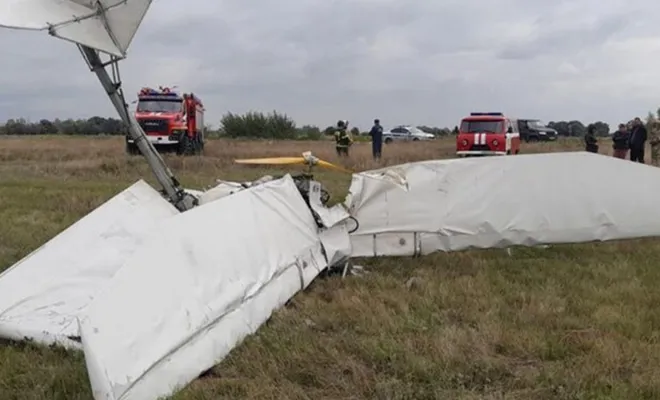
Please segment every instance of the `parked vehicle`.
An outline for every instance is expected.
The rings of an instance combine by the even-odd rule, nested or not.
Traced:
[[[425,132],[418,128],[412,126],[406,125],[399,125],[390,130],[383,132],[383,137],[384,143],[388,144],[394,141],[411,141],[430,140],[435,139],[435,135]]]
[[[204,108],[200,99],[192,93],[185,93],[181,95],[168,88],[160,87],[158,91],[145,86],[138,94],[137,106],[134,114],[137,121],[144,131],[148,139],[157,150],[170,148],[176,150],[178,154],[186,155],[201,154],[203,150],[205,129],[204,124]],[[126,135],[126,149],[129,154],[138,154],[139,152],[135,143],[130,137]]]
[[[514,155],[519,153],[520,149],[520,135],[517,120],[507,117],[503,113],[497,112],[489,112],[485,113],[477,112],[473,112],[469,116],[462,119],[456,141],[456,154],[460,157],[494,155]]]
[[[556,130],[545,125],[538,119],[518,119],[518,127],[521,139],[526,142],[543,141],[553,141],[557,139],[558,135]]]

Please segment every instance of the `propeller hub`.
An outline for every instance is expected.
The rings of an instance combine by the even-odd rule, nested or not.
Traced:
[[[307,151],[302,153],[302,156],[306,163],[310,165],[310,166],[317,165],[319,161],[320,160],[316,157],[312,155],[311,151]]]

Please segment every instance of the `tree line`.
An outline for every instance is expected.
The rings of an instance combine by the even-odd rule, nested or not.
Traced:
[[[88,119],[68,119],[64,120],[56,119],[52,121],[47,119],[42,119],[37,122],[32,122],[22,118],[16,119],[9,119],[4,125],[0,126],[0,135],[83,135],[92,136],[105,134],[106,135],[121,135],[125,134],[126,130],[123,123],[119,119],[94,116]]]
[[[324,128],[312,125],[298,126],[294,120],[287,115],[274,111],[270,113],[256,112],[249,112],[242,114],[226,113],[222,118],[217,129],[207,125],[207,136],[215,137],[269,139],[302,139],[315,140],[320,139],[324,136],[333,134],[335,127],[331,125]],[[123,135],[127,132],[124,124],[118,119],[95,116],[88,119],[78,119],[54,120],[42,119],[37,122],[32,122],[22,118],[8,120],[4,125],[0,126],[0,135],[77,135],[86,136],[109,135]],[[580,137],[585,135],[588,126],[580,121],[552,121],[547,124],[563,136]],[[458,133],[458,125],[453,128],[443,127],[435,127],[420,125],[418,129],[439,136],[447,136]],[[608,136],[612,131],[610,126],[606,122],[598,121],[593,123],[598,136]],[[352,136],[366,136],[370,126],[363,130],[358,127],[351,127]],[[651,112],[647,119],[655,116]]]

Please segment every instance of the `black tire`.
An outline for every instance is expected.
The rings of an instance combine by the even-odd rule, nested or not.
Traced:
[[[129,143],[127,140],[125,149],[127,154],[132,156],[137,155],[141,154],[140,153],[139,149],[135,143]]]
[[[386,138],[384,142],[385,144],[389,144],[392,143],[392,139],[390,138]]]
[[[418,141],[421,139],[417,138],[413,138],[413,141]]]
[[[181,137],[177,151],[178,155],[188,156],[193,155],[201,155],[203,150],[203,143],[200,141],[198,135],[194,138],[190,138],[185,134],[181,136]]]
[[[184,134],[185,135],[181,135],[179,141],[177,149],[177,155],[183,156],[190,155],[192,152],[192,143],[188,137],[188,136]]]
[[[199,133],[197,137],[198,137],[198,153],[199,155],[203,155],[204,152],[205,140],[203,133]]]

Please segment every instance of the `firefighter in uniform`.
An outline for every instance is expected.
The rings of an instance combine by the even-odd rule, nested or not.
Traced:
[[[585,151],[594,153],[598,153],[599,148],[598,141],[596,137],[596,133],[595,126],[592,124],[587,127],[587,132],[584,137],[585,145]]]
[[[335,139],[337,155],[342,157],[342,155],[347,156],[349,155],[349,148],[352,144],[353,140],[348,129],[348,121],[344,120],[340,120],[337,124],[337,128],[335,132]]]
[[[649,142],[651,146],[651,161],[654,166],[660,166],[660,121],[653,121],[650,127],[650,138]]]

